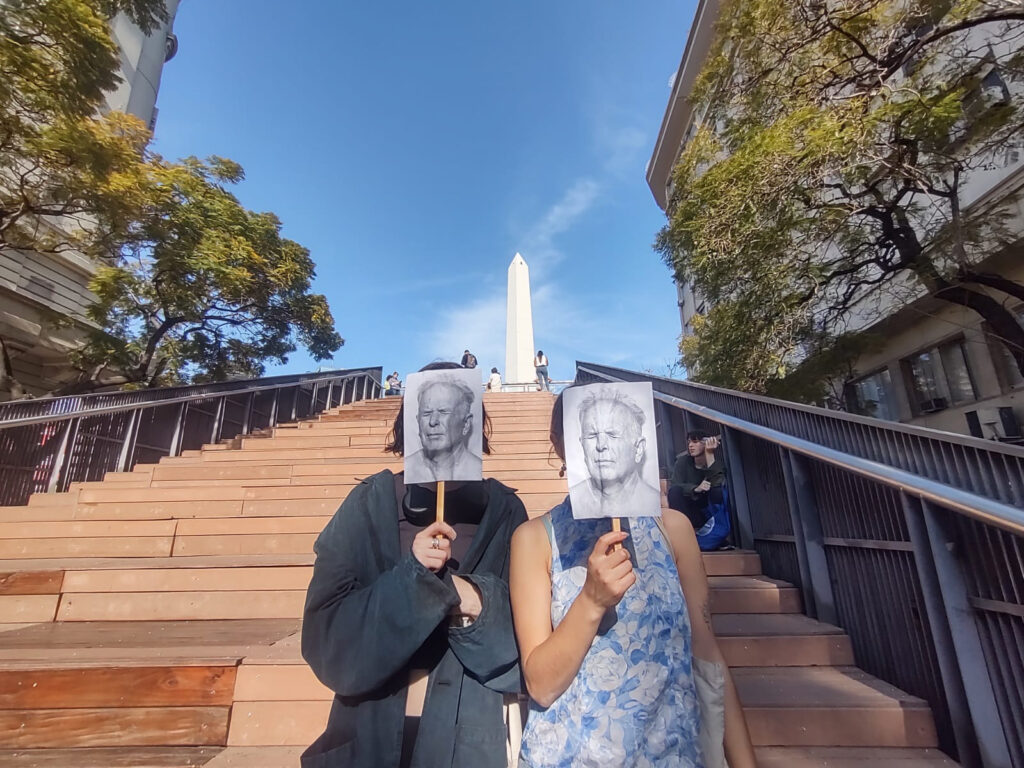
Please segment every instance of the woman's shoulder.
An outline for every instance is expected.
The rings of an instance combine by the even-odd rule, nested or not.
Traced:
[[[527,520],[519,525],[513,533],[511,543],[513,549],[522,551],[538,558],[543,553],[544,557],[550,557],[550,544],[547,529],[549,512]]]

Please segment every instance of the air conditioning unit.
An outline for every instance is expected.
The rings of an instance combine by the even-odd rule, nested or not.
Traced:
[[[949,406],[945,398],[939,397],[919,402],[919,409],[923,414],[933,413],[944,410]]]
[[[1020,426],[1012,407],[1003,406],[996,408],[980,408],[977,412],[978,420],[983,427],[985,435],[1001,441],[1018,441],[1022,438]]]

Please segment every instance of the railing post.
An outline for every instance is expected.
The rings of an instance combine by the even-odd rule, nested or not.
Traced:
[[[173,457],[180,455],[183,436],[183,431],[186,417],[188,402],[179,403],[178,414],[175,420],[175,426],[171,438],[169,446],[169,456]]]
[[[307,417],[317,412],[319,392],[319,381],[313,383],[312,393],[309,407],[305,415]]]
[[[677,454],[672,423],[672,413],[675,409],[660,400],[655,400],[655,408],[656,430],[660,450],[659,465],[666,467],[671,471]]]
[[[216,414],[211,432],[210,443],[215,444],[219,441],[221,434],[225,412],[227,395],[222,395],[219,399]]]
[[[268,420],[267,428],[272,428],[276,426],[277,422],[278,402],[281,390],[280,388],[273,390],[273,395],[274,395]]]
[[[805,608],[812,617],[827,623],[836,624],[837,620],[830,574],[825,553],[821,523],[806,458],[781,448],[781,455],[785,477],[788,501],[798,558]]]
[[[914,563],[917,571],[935,650],[944,692],[948,706],[960,763],[966,768],[976,768],[982,764],[956,648],[952,636],[940,583],[920,502],[901,490],[900,496],[910,540],[913,546]]]
[[[723,436],[726,455],[726,468],[730,482],[730,492],[734,500],[737,522],[739,544],[742,549],[752,550],[755,544],[750,507],[742,460],[742,456],[739,445],[740,435],[737,431],[730,427],[723,427]]]
[[[363,374],[363,383],[361,400],[367,400],[367,386],[369,382],[369,378],[367,374]]]
[[[80,417],[68,421],[62,432],[61,440],[57,450],[54,455],[54,459],[47,485],[46,493],[59,492],[63,473],[65,466],[69,466],[80,425],[81,419]]]
[[[302,390],[301,385],[295,385],[292,400],[291,409],[290,422],[294,422],[296,420],[298,399]]]
[[[987,666],[974,610],[969,601],[969,595],[958,557],[958,538],[949,530],[947,514],[929,501],[921,500],[920,517],[907,513],[908,526],[915,521],[910,530],[918,570],[930,571],[932,599],[942,604],[935,610],[937,620],[946,626],[935,633],[931,604],[926,602],[939,654],[939,637],[948,636],[945,661],[951,668],[950,675],[958,674],[969,714],[971,732],[976,740],[976,748],[960,756],[961,761],[980,758],[980,765],[990,768],[1010,768],[1011,760]],[[964,711],[956,712],[954,707],[959,704],[954,677],[953,698],[949,703],[959,748],[963,730],[970,726],[963,720],[969,715]],[[940,655],[940,666],[945,687],[946,668]],[[922,577],[922,591],[926,590],[925,581]]]
[[[329,411],[333,406],[333,398],[334,380],[332,379],[328,382],[327,393],[325,404],[323,411]]]
[[[117,471],[122,472],[128,472],[132,467],[132,460],[134,455],[142,409],[136,409],[131,412],[128,424],[125,431],[124,439],[118,459]]]
[[[241,430],[241,435],[245,435],[249,434],[251,425],[251,419],[255,396],[255,392],[250,392],[247,397]]]

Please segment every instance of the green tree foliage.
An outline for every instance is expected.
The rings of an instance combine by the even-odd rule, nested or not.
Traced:
[[[118,385],[144,386],[260,375],[267,360],[283,361],[300,343],[317,359],[326,359],[342,345],[324,296],[310,293],[314,269],[307,249],[281,236],[281,223],[273,214],[248,212],[227,188],[244,177],[239,165],[221,158],[169,162],[147,151],[149,133],[137,118],[118,113],[101,114],[105,94],[118,84],[119,55],[108,29],[109,17],[122,11],[148,31],[166,19],[162,0],[5,0],[0,3],[0,223],[0,248],[53,253],[70,250],[92,258],[99,267],[90,287],[98,298],[87,314],[100,328],[72,358],[80,373],[59,390],[71,393]],[[0,387],[16,395],[22,392],[0,338]]]
[[[226,187],[243,179],[241,166],[216,156],[203,163],[193,157],[174,164],[153,156],[146,165],[146,204],[121,247],[119,258],[99,270],[91,286],[98,298],[89,315],[105,331],[95,334],[74,359],[83,373],[66,391],[122,384],[179,383],[261,375],[266,360],[284,361],[300,342],[317,359],[326,359],[342,345],[325,298],[309,292],[314,266],[307,249],[281,235],[281,222],[272,214],[247,211]]]
[[[1021,145],[1024,13],[1019,6],[985,0],[792,0],[725,0],[715,42],[695,90],[696,114],[704,114],[702,125],[686,147],[675,170],[667,223],[655,245],[680,280],[690,280],[713,306],[682,346],[683,360],[700,380],[719,385],[810,399],[820,398],[828,370],[843,371],[865,346],[848,334],[922,293],[969,308],[982,317],[1024,370],[1024,332],[1004,304],[1024,298],[1024,285],[977,269],[982,258],[1007,244],[1010,206],[962,209],[964,185],[975,174],[1005,165],[1008,150]],[[810,363],[802,376],[794,376],[794,366],[803,360]]]
[[[0,5],[0,236],[0,247],[49,252],[74,249],[101,256],[110,246],[100,235],[122,219],[132,204],[128,192],[141,170],[140,157],[149,137],[144,125],[134,118],[118,113],[99,115],[106,93],[118,84],[119,53],[108,31],[108,13],[129,9],[140,22],[152,27],[164,14],[162,2],[155,0],[98,3],[85,0],[8,0]]]

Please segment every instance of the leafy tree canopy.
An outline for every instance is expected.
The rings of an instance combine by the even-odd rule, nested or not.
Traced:
[[[1024,370],[1024,333],[1002,299],[1024,300],[1024,285],[977,269],[982,257],[1009,243],[1009,207],[964,211],[964,184],[976,173],[1006,165],[1008,151],[1021,145],[1024,12],[1017,6],[983,0],[846,0],[842,2],[725,0],[715,42],[695,89],[695,112],[705,117],[674,171],[668,223],[655,244],[679,279],[692,281],[713,307],[682,346],[684,363],[703,382],[784,395],[795,365],[805,359],[824,378],[823,359],[842,369],[863,345],[848,342],[847,335],[923,292],[978,312]],[[814,399],[805,376],[791,396]]]
[[[110,16],[122,11],[148,31],[167,19],[162,0],[10,0],[0,3],[0,227],[0,248],[50,253],[73,251],[90,257],[99,266],[90,287],[98,298],[87,314],[99,327],[73,358],[80,372],[59,391],[74,392],[116,385],[144,386],[260,375],[267,360],[283,361],[300,343],[317,359],[326,359],[342,345],[324,296],[309,292],[315,269],[307,249],[281,236],[281,223],[274,214],[248,212],[227,188],[243,179],[242,167],[221,157],[170,162],[148,151],[149,133],[137,118],[114,112],[103,114],[104,97],[118,82],[119,55],[108,28]],[[23,391],[13,374],[7,349],[0,338],[0,388],[19,396]]]
[[[174,164],[154,155],[147,164],[144,192],[145,201],[117,257],[98,271],[91,285],[98,298],[89,315],[102,328],[74,358],[84,374],[69,386],[69,390],[119,384],[177,383],[262,375],[265,360],[285,362],[300,342],[317,359],[327,359],[343,344],[323,295],[309,293],[314,266],[307,249],[281,235],[281,222],[272,214],[247,211],[226,187],[243,179],[241,166],[216,156],[204,162],[192,157]]]

